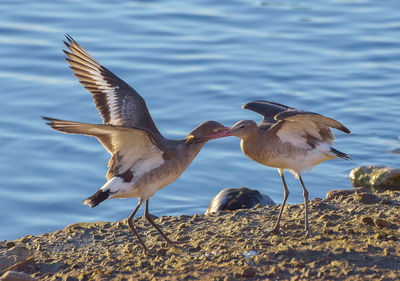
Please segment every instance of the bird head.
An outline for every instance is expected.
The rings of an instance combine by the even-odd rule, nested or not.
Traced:
[[[256,129],[257,129],[257,125],[254,121],[250,120],[241,120],[232,126],[229,130],[225,130],[221,133],[209,136],[209,137],[214,138],[220,138],[230,136],[235,136],[240,138],[244,138],[249,135]]]
[[[209,140],[218,138],[222,137],[223,133],[231,129],[228,127],[226,127],[219,123],[215,121],[205,121],[189,133],[189,134],[186,138],[186,143],[195,143],[206,142]]]

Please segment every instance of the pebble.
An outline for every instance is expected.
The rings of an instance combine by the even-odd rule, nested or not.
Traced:
[[[324,229],[323,233],[325,234],[323,235],[329,235],[334,233],[335,232],[331,229],[329,228],[325,228],[327,229]]]
[[[358,193],[363,192],[368,192],[369,190],[369,188],[365,187],[354,187],[356,188],[346,189],[337,189],[328,191],[325,197],[325,199],[330,200],[336,199],[337,198],[342,197],[342,199],[348,197],[356,192]]]
[[[374,224],[374,221],[372,217],[368,216],[364,216],[361,218],[361,222],[365,224],[372,225]]]
[[[181,223],[178,227],[178,229],[182,230],[186,228],[187,226],[187,224],[185,223]]]
[[[161,248],[157,250],[157,255],[160,256],[166,256],[166,255],[168,251],[168,249],[166,248]]]
[[[383,218],[375,218],[373,221],[376,226],[380,228],[387,227],[391,226],[390,225],[389,221]]]
[[[352,228],[348,228],[346,231],[346,233],[351,234],[355,234],[355,230]]]
[[[359,202],[361,203],[368,204],[375,204],[379,202],[380,200],[381,199],[377,196],[369,192],[361,193],[356,192],[355,194],[354,192],[354,199]]]
[[[325,221],[332,220],[336,220],[340,218],[340,216],[336,214],[328,213],[323,215],[318,219]]]
[[[295,258],[294,258],[290,261],[290,265],[291,264],[295,267],[299,268],[303,268],[305,266],[304,262],[300,261]]]
[[[244,269],[243,269],[241,273],[240,272],[240,277],[245,278],[251,278],[255,276],[256,274],[256,270],[252,267],[248,267]]]
[[[326,221],[324,225],[326,227],[333,227],[335,224],[331,221]]]

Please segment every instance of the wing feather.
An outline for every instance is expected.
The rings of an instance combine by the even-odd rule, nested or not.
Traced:
[[[322,126],[326,126],[338,129],[348,134],[350,133],[350,130],[345,127],[344,125],[337,121],[333,119],[316,113],[299,111],[295,109],[291,109],[293,110],[288,110],[277,114],[274,118],[276,120],[283,120],[296,121],[311,120],[317,124],[321,124]]]
[[[250,110],[260,114],[264,117],[260,125],[261,128],[268,129],[271,125],[276,123],[274,116],[279,113],[287,110],[292,108],[285,105],[273,102],[271,102],[263,100],[254,100],[256,101],[249,102],[242,106],[242,108]]]
[[[335,128],[349,134],[351,132],[341,123],[333,119],[316,113],[300,111],[292,107],[277,103],[261,100],[256,100],[243,105],[243,108],[248,109],[263,115],[263,120],[260,124],[260,129],[270,129],[274,131],[283,142],[289,142],[299,147],[306,149],[314,148],[319,142],[323,142],[332,145],[334,138],[331,128]]]
[[[163,138],[151,117],[144,100],[134,89],[106,68],[100,64],[71,37],[67,35],[67,42],[64,42],[70,51],[63,50],[66,56],[66,60],[69,64],[71,69],[80,82],[87,89],[92,93],[96,106],[102,116],[104,124],[131,127],[138,128],[142,128],[152,132],[156,138],[161,139]]]
[[[157,140],[151,132],[142,129],[127,127],[99,124],[92,124],[62,120],[45,117],[43,117],[53,129],[65,133],[80,134],[92,136],[96,137],[99,141],[112,156],[108,164],[109,170],[107,173],[107,180],[116,175],[120,175],[132,168],[137,161],[148,161],[156,165],[161,165],[165,160],[169,152],[167,148],[157,141]]]
[[[276,115],[275,118],[278,122],[279,128],[276,133],[283,142],[289,142],[299,147],[306,149],[314,148],[321,142],[329,144],[331,146],[333,145],[334,137],[331,127],[338,129],[346,133],[350,133],[350,131],[341,123],[331,118],[310,112],[304,112],[293,109],[282,112]]]

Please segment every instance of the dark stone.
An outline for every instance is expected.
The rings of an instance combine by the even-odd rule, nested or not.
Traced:
[[[354,199],[359,202],[366,204],[375,204],[380,202],[381,200],[381,198],[371,193],[358,193],[358,192],[354,194]]]
[[[362,216],[361,222],[365,224],[372,225],[374,225],[374,222],[372,218],[373,217],[365,216],[363,218]]]
[[[391,151],[393,152],[391,153],[400,154],[400,148],[397,148]]]
[[[328,191],[326,195],[325,199],[329,200],[333,200],[339,198],[341,195],[343,199],[344,198],[354,194],[354,192],[365,192],[369,191],[369,188],[363,187],[357,187],[359,188],[345,189],[337,189]]]
[[[262,206],[275,205],[275,202],[268,196],[259,192],[259,191],[246,188],[247,187],[242,187],[238,188],[228,188],[224,189],[217,194],[211,201],[208,209],[205,214],[209,214],[213,212],[217,212],[223,210],[229,210],[231,211],[241,209],[247,209],[252,208],[259,204]]]
[[[241,276],[244,278],[250,278],[255,276],[256,274],[256,270],[252,267],[248,267],[246,268],[242,271]]]

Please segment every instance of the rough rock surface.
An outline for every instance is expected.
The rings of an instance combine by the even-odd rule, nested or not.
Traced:
[[[400,192],[391,191],[375,194],[363,190],[355,192],[348,192],[325,199],[313,199],[310,204],[310,220],[313,237],[305,236],[303,230],[303,205],[288,205],[284,213],[282,223],[283,235],[267,235],[267,229],[271,228],[278,214],[279,206],[255,208],[230,212],[223,211],[216,214],[172,217],[161,217],[156,221],[172,240],[179,241],[179,248],[169,248],[155,230],[142,218],[135,220],[138,230],[153,253],[147,255],[138,243],[128,227],[126,220],[118,222],[80,223],[70,225],[62,230],[37,236],[25,236],[17,240],[0,242],[0,257],[8,257],[18,246],[28,250],[30,257],[14,266],[12,270],[25,272],[40,280],[322,280],[399,280],[400,272],[400,219],[399,204]]]
[[[2,251],[1,250],[2,255],[0,255],[0,272],[12,266],[17,263],[24,261],[31,255],[30,250],[24,246],[14,246],[16,245],[12,243],[8,243],[10,244],[7,244],[8,248]]]
[[[376,191],[380,191],[389,189],[394,190],[400,190],[400,169],[380,166],[361,166],[356,168],[351,171],[349,176],[353,186],[358,187],[369,187]]]
[[[11,271],[7,271],[4,275],[0,277],[0,281],[36,281],[37,279],[33,277],[32,277],[28,274],[23,272],[19,272],[10,270]]]

